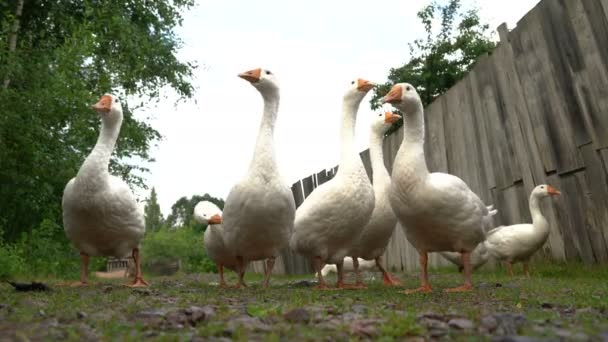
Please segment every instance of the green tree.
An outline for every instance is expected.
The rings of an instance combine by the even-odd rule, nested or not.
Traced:
[[[145,218],[145,225],[146,231],[157,231],[162,227],[164,220],[160,207],[158,203],[157,194],[154,187],[151,190],[149,198],[146,199],[146,203],[144,208]]]
[[[201,201],[209,201],[217,205],[222,210],[224,206],[224,200],[220,198],[216,198],[206,193],[203,196],[195,195],[190,198],[182,197],[173,204],[171,208],[171,213],[167,217],[166,223],[168,227],[176,228],[182,226],[194,226],[200,228],[201,230],[205,229],[203,225],[195,222],[193,218],[193,210],[197,203]]]
[[[450,0],[441,2],[433,1],[421,9],[417,14],[426,31],[426,37],[422,39],[417,39],[408,44],[410,51],[410,60],[402,66],[389,69],[388,82],[375,88],[371,103],[372,110],[379,107],[379,99],[386,94],[394,83],[407,82],[415,86],[425,106],[429,104],[436,98],[450,88],[470,70],[479,56],[491,52],[495,47],[495,43],[491,40],[488,32],[489,26],[481,22],[477,9],[462,10],[460,0]],[[391,133],[404,123],[400,119],[387,134]]]
[[[70,1],[40,0],[36,1],[12,0],[0,2],[0,154],[0,230],[7,241],[16,241],[22,232],[30,231],[46,218],[61,224],[61,197],[65,185],[76,173],[82,162],[95,143],[99,130],[99,118],[89,107],[104,93],[112,92],[121,96],[125,115],[120,137],[110,166],[112,173],[119,175],[133,186],[145,187],[142,178],[137,175],[147,171],[139,161],[151,161],[148,152],[151,145],[162,136],[146,123],[133,117],[132,109],[158,97],[160,88],[172,88],[183,98],[192,97],[191,72],[195,66],[175,58],[180,42],[172,31],[182,20],[181,13],[193,5],[194,0],[78,0]],[[137,99],[137,103],[127,102],[127,97]]]

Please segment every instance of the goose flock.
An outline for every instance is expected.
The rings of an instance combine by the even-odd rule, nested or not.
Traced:
[[[259,260],[265,261],[264,288],[269,286],[275,260],[281,250],[288,247],[311,260],[321,289],[329,288],[324,278],[333,269],[337,274],[336,288],[366,288],[359,271],[376,267],[382,273],[385,286],[399,286],[401,282],[383,267],[381,258],[398,222],[403,227],[406,237],[419,253],[421,269],[421,286],[403,293],[432,292],[427,269],[428,253],[437,252],[460,267],[464,278],[463,284],[446,292],[472,291],[471,271],[492,258],[505,262],[510,275],[513,263],[522,262],[527,276],[530,257],[543,246],[549,235],[549,224],[540,211],[540,200],[545,197],[559,195],[559,191],[549,185],[538,185],[529,197],[532,223],[493,227],[492,218],[498,211],[483,202],[461,178],[445,173],[429,172],[424,155],[424,108],[415,87],[407,83],[396,84],[381,100],[382,104],[390,104],[403,115],[404,135],[389,176],[383,160],[382,145],[385,132],[402,116],[389,112],[377,113],[371,125],[370,154],[373,177],[369,179],[355,145],[355,125],[360,104],[375,84],[363,79],[352,80],[345,89],[342,101],[341,141],[339,167],[335,177],[315,189],[297,209],[290,188],[282,180],[274,153],[274,129],[279,110],[280,88],[275,75],[269,70],[259,68],[238,74],[258,91],[264,102],[263,113],[251,162],[244,178],[234,185],[226,199],[223,211],[213,203],[205,201],[197,204],[194,210],[194,219],[208,225],[204,235],[204,245],[209,258],[218,265],[220,285],[225,288],[224,267],[235,271],[238,277],[236,288],[245,287],[244,275],[249,262]],[[120,131],[123,118],[121,103],[115,95],[106,94],[92,107],[101,117],[101,130],[96,144],[76,175],[66,186],[62,200],[64,228],[67,236],[80,253],[82,264],[80,281],[73,285],[88,285],[88,262],[90,256],[110,256],[121,258],[131,254],[135,263],[135,278],[126,286],[137,287],[150,286],[142,277],[139,245],[144,235],[144,215],[128,185],[121,179],[109,174],[108,165]],[[356,272],[356,284],[345,284],[344,273],[349,270]]]

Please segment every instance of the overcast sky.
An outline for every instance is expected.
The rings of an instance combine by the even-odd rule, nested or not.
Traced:
[[[157,189],[161,209],[166,216],[172,204],[181,197],[207,193],[217,197],[226,197],[232,185],[244,175],[251,158],[262,111],[262,101],[258,92],[247,82],[235,76],[240,72],[259,67],[271,70],[281,83],[281,101],[275,134],[276,154],[283,177],[289,185],[310,174],[336,165],[339,154],[339,135],[341,96],[352,79],[361,78],[384,83],[389,69],[405,63],[409,57],[407,43],[424,36],[423,28],[416,16],[417,11],[426,4],[427,0],[377,0],[373,2],[362,0],[251,1],[243,0],[203,0],[184,15],[183,26],[175,30],[184,43],[179,53],[179,59],[196,62],[199,66],[193,81],[196,91],[193,99],[175,104],[176,96],[169,90],[159,103],[139,111],[136,115],[149,121],[165,138],[150,151],[156,162],[149,164],[150,174],[145,175],[148,185]],[[512,29],[520,18],[537,4],[539,0],[476,1],[463,0],[464,7],[475,4],[480,8],[480,17],[494,29],[504,21]],[[363,151],[368,145],[370,119],[373,114],[368,105],[369,94],[359,110],[356,131],[358,148]],[[148,192],[140,192],[140,198],[144,199]]]

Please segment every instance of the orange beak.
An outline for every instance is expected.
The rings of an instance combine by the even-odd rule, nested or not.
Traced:
[[[92,109],[96,110],[98,112],[102,112],[107,113],[111,111],[112,97],[104,94],[96,104],[92,105]]]
[[[222,223],[222,219],[220,215],[219,214],[215,214],[208,220],[208,224],[220,224]]]
[[[548,194],[552,195],[553,196],[560,195],[561,193],[560,191],[553,187],[549,185],[548,184],[547,189]]]
[[[393,112],[385,112],[385,123],[390,123],[392,124],[397,122],[401,117],[400,115],[392,113]]]
[[[357,90],[366,92],[370,90],[374,87],[374,83],[368,81],[363,79],[357,79]]]
[[[383,97],[381,102],[382,104],[386,103],[390,103],[392,104],[401,102],[402,92],[403,91],[401,86],[399,85],[394,85],[391,89],[388,94]]]
[[[252,83],[259,82],[261,75],[261,68],[257,68],[252,70],[241,73],[238,76]]]

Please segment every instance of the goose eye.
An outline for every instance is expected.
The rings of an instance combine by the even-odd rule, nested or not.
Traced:
[[[355,81],[351,81],[351,85],[354,85],[355,83]]]
[[[269,75],[273,74],[269,71],[267,70],[266,70],[266,74]]]
[[[382,116],[381,112],[378,116],[380,116],[378,117]]]
[[[114,103],[118,103],[118,99],[116,99],[115,98]]]
[[[406,91],[410,91],[411,89],[410,85],[409,87],[408,85],[406,88]]]

